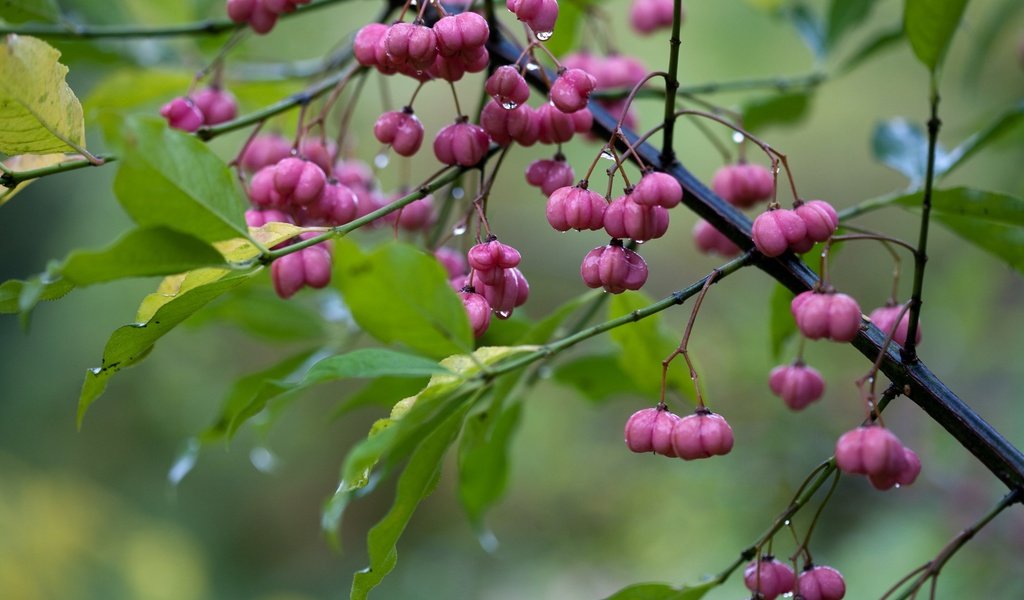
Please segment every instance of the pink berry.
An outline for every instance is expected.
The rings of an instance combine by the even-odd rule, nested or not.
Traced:
[[[521,254],[514,248],[499,242],[495,237],[486,242],[475,245],[467,252],[467,261],[470,267],[476,272],[476,276],[486,284],[495,285],[504,275],[503,271],[517,267],[521,261]]]
[[[560,188],[573,185],[575,177],[572,166],[560,155],[554,159],[540,159],[530,163],[526,171],[526,180],[531,186],[539,187],[545,196],[549,196]]]
[[[631,88],[647,77],[647,69],[638,59],[620,54],[610,54],[588,71],[594,74],[598,81],[598,89],[617,88]]]
[[[564,113],[573,113],[586,107],[591,92],[595,89],[597,81],[594,76],[582,69],[570,68],[560,74],[551,87],[550,92],[550,98],[553,105]]]
[[[489,326],[491,317],[491,307],[487,300],[483,295],[467,290],[459,294],[462,301],[475,336],[476,337],[482,336]]]
[[[265,34],[272,30],[277,21],[279,14],[270,10],[264,3],[257,1],[248,21],[250,28],[257,34]]]
[[[318,166],[326,173],[330,172],[336,159],[338,150],[336,142],[320,137],[311,137],[302,140],[299,149],[301,156],[314,163]]]
[[[483,48],[490,34],[488,23],[481,15],[471,12],[461,12],[453,16],[446,16],[437,21],[433,27],[437,40],[437,44],[440,55],[447,57],[473,55],[479,49]]]
[[[252,139],[241,156],[240,163],[244,169],[250,172],[254,172],[266,166],[275,164],[279,161],[290,156],[292,149],[292,144],[282,136],[275,134],[257,135]]]
[[[724,455],[730,452],[734,443],[734,436],[731,428],[723,417],[706,410],[699,410],[681,419],[674,427],[672,433],[672,446],[676,454],[685,460],[691,460],[710,457],[716,455]]]
[[[506,7],[515,14],[518,20],[524,22],[534,31],[538,38],[544,40],[548,39],[553,31],[558,16],[559,8],[557,0],[506,0]]]
[[[793,410],[801,410],[811,403],[821,398],[824,391],[825,383],[820,373],[815,369],[799,362],[791,365],[782,365],[774,368],[771,372],[769,380],[769,386],[773,394],[782,398],[786,405]]]
[[[524,146],[531,146],[538,141],[540,130],[540,124],[535,111],[530,106],[523,104],[511,110],[505,110],[498,102],[493,101],[486,104],[481,113],[480,122],[483,129],[494,142],[502,146],[507,146],[514,141]]]
[[[754,244],[761,253],[768,257],[773,257],[781,255],[793,244],[803,241],[806,237],[806,227],[802,219],[793,211],[785,209],[773,209],[758,215],[753,224],[752,233]]]
[[[330,251],[321,243],[278,258],[271,264],[271,274],[275,290],[280,297],[286,299],[291,297],[305,285],[316,288],[323,288],[329,283],[331,272],[331,262]]]
[[[286,204],[305,205],[318,200],[322,194],[326,183],[326,176],[323,170],[315,163],[295,157],[289,157],[278,162],[274,168],[274,188]]]
[[[377,67],[376,57],[377,47],[382,44],[388,31],[388,26],[381,23],[371,23],[362,27],[357,33],[353,42],[353,52],[356,59],[360,65],[368,67]]]
[[[699,219],[693,229],[693,235],[695,243],[699,251],[706,254],[716,254],[726,257],[738,256],[741,252],[740,248],[727,237],[706,221]]]
[[[609,205],[599,193],[576,186],[564,186],[551,193],[546,206],[546,216],[550,225],[557,231],[566,231],[570,229],[583,230],[598,230],[604,227],[606,210]]]
[[[244,23],[249,21],[254,11],[259,0],[227,0],[226,8],[229,18],[236,23]]]
[[[747,163],[722,166],[714,175],[712,181],[712,187],[716,194],[735,206],[742,208],[749,208],[761,201],[770,199],[773,195],[775,184],[774,178],[770,170],[760,165]]]
[[[570,114],[574,127],[575,133],[589,133],[593,125],[593,115],[589,109],[590,108],[583,108]]]
[[[630,11],[630,22],[634,30],[643,34],[649,34],[660,28],[672,27],[674,15],[674,0],[633,0]]]
[[[468,265],[466,260],[462,253],[447,247],[439,247],[434,253],[435,258],[442,264],[448,273],[449,277],[464,276],[468,271]]]
[[[837,229],[839,220],[835,209],[827,202],[820,200],[812,200],[803,203],[795,208],[795,213],[803,220],[806,230],[806,238],[812,242],[823,242],[829,239]]]
[[[230,93],[220,88],[210,87],[198,91],[193,97],[194,103],[204,116],[204,125],[214,125],[232,120],[237,116],[238,106],[235,97]]]
[[[204,123],[204,117],[202,112],[190,98],[178,97],[167,103],[161,108],[160,113],[167,121],[171,128],[177,129],[188,132],[195,132]]]
[[[906,341],[909,325],[909,310],[903,311],[903,306],[883,306],[872,311],[869,317],[872,322],[886,335],[892,333],[892,340],[902,346],[906,345]],[[920,344],[921,338],[920,322],[915,337],[915,344]],[[902,311],[903,313],[902,317],[899,316]]]
[[[413,113],[411,108],[407,107],[401,111],[392,111],[383,113],[378,119],[374,127],[374,134],[378,141],[384,144],[390,144],[397,154],[404,156],[413,156],[419,149],[422,143],[424,135],[423,125]]]
[[[792,591],[796,580],[795,573],[790,566],[771,557],[765,557],[750,563],[746,568],[744,574],[744,583],[748,590],[760,595],[756,597],[766,600],[773,600],[781,595]]]
[[[623,248],[620,241],[613,240],[612,244],[593,249],[585,257],[581,265],[580,271],[581,277],[586,285],[591,288],[603,287],[607,292],[615,294],[621,293],[627,290],[639,290],[647,280],[648,270],[646,263],[642,257],[634,251]]]
[[[387,54],[393,65],[399,66],[407,64],[417,70],[425,70],[432,66],[438,53],[436,34],[432,29],[423,25],[400,22],[393,25],[389,28],[384,40],[384,44]]]
[[[603,63],[603,59],[586,51],[580,51],[567,54],[561,58],[562,66],[566,68],[577,68],[582,69],[590,73],[596,73],[599,66]]]
[[[836,443],[835,456],[837,467],[847,473],[861,474],[879,478],[895,478],[906,468],[906,459],[903,446],[897,437],[882,426],[867,426],[857,428],[842,435]]]
[[[632,194],[628,194],[617,199],[608,206],[604,216],[604,227],[606,232],[614,238],[630,238],[637,241],[645,241],[661,237],[666,233],[669,223],[669,216],[667,210],[660,206],[647,206],[636,203],[632,198]]]
[[[518,268],[501,269],[500,275],[493,285],[482,281],[481,292],[488,301],[498,318],[506,318],[511,315],[513,309],[525,303],[528,298],[529,286],[525,277]],[[479,280],[478,274],[474,271],[474,282]]]
[[[665,173],[651,171],[644,174],[636,185],[632,194],[633,201],[640,205],[651,206],[660,206],[668,209],[673,208],[681,202],[683,193],[680,183],[673,177]]]
[[[255,228],[261,227],[271,222],[294,223],[293,219],[287,214],[281,211],[272,209],[266,210],[260,210],[250,209],[245,212],[245,219],[248,227]]]
[[[461,118],[455,123],[447,126],[440,130],[435,138],[433,145],[434,152],[439,161],[445,164],[469,167],[476,165],[484,158],[489,146],[489,137],[484,129]]]
[[[375,182],[372,169],[364,162],[357,160],[338,161],[334,167],[334,176],[341,183],[348,186],[354,190],[358,188],[369,189],[375,187]]]
[[[675,424],[680,418],[662,405],[657,406],[659,407],[640,410],[633,414],[627,422],[625,429],[625,438],[627,446],[632,452],[643,453],[652,452],[670,457],[675,457],[671,442],[671,433]]]
[[[529,97],[529,88],[525,80],[516,68],[512,66],[506,65],[498,68],[486,81],[485,90],[498,104],[507,110],[511,110],[526,102]]]
[[[572,116],[559,110],[549,102],[536,109],[536,113],[539,124],[539,141],[544,144],[560,144],[570,141],[577,131],[577,125]]]
[[[349,187],[330,179],[325,185],[321,197],[305,206],[306,217],[314,221],[329,226],[339,226],[354,220],[358,213],[358,200],[356,195]]]
[[[271,165],[261,169],[254,174],[247,189],[249,198],[254,205],[265,208],[274,207],[284,207],[284,202],[274,186],[275,168]]]
[[[836,569],[826,566],[814,566],[800,574],[797,580],[796,591],[796,597],[805,600],[841,600],[845,595],[845,583],[842,576]]]
[[[314,246],[306,248],[298,253],[302,255],[305,274],[305,285],[317,289],[321,289],[325,287],[330,283],[331,275],[331,256],[330,251],[326,245],[322,244],[318,244]]]
[[[811,291],[801,293],[791,302],[791,308],[798,327],[803,335],[811,340],[824,338],[842,342],[852,341],[858,334],[861,324],[861,314],[859,305],[852,297],[841,293],[823,293]]]
[[[392,223],[396,223],[399,228],[408,231],[421,231],[433,224],[435,217],[432,195],[412,202],[397,211],[387,215],[386,220]]]

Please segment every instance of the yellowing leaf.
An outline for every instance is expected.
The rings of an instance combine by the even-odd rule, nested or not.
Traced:
[[[0,47],[0,152],[12,155],[27,153],[41,154],[79,150],[85,145],[83,111],[78,99],[64,80],[69,69],[58,62],[60,52],[41,40],[32,37],[9,34]]]
[[[250,236],[265,247],[273,247],[306,231],[323,231],[323,228],[304,228],[292,224],[280,222],[270,222],[258,228],[250,228]],[[254,258],[260,255],[260,251],[250,240],[243,238],[236,238],[212,244],[230,262],[243,262]]]
[[[2,162],[7,171],[16,172],[27,171],[52,166],[64,162],[67,158],[62,152],[52,154],[24,154],[11,157]],[[35,180],[31,179],[19,183],[12,188],[0,185],[0,207],[14,196]]]
[[[173,300],[180,295],[193,289],[216,281],[231,273],[230,269],[214,268],[203,268],[166,277],[161,282],[156,291],[146,296],[141,303],[136,316],[136,322],[143,323],[149,321],[159,308]]]

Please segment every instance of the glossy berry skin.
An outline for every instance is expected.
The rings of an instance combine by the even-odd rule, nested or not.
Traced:
[[[525,303],[529,294],[529,286],[525,277],[518,268],[510,268],[499,271],[500,275],[493,285],[480,280],[478,273],[474,272],[473,282],[482,281],[479,285],[480,291],[488,301],[492,309],[499,318],[506,318],[511,315],[513,309]]]
[[[550,196],[557,190],[563,187],[571,186],[575,180],[575,175],[571,165],[563,157],[554,159],[540,159],[533,162],[528,166],[525,173],[526,180],[531,186],[539,187],[545,196]]]
[[[486,242],[474,246],[467,252],[467,261],[470,268],[474,269],[477,278],[486,284],[495,285],[504,277],[504,270],[517,267],[521,261],[521,255],[514,247],[501,243],[496,239],[492,239]]]
[[[913,484],[921,470],[921,464],[920,459],[914,451],[907,447],[903,447],[903,467],[897,472],[892,472],[880,474],[869,474],[868,479],[870,484],[877,489],[883,491],[893,488],[897,485],[906,486]]]
[[[216,87],[209,87],[196,92],[193,97],[194,103],[203,115],[205,125],[214,125],[230,121],[237,116],[238,108],[237,101],[231,93]]]
[[[612,238],[630,238],[637,241],[645,241],[662,237],[667,231],[669,223],[669,216],[667,210],[660,206],[647,206],[636,203],[630,194],[618,198],[609,205],[604,215],[604,229]]]
[[[888,334],[893,333],[892,338],[895,343],[905,346],[909,325],[909,310],[903,311],[903,306],[884,306],[876,309],[870,313],[869,318],[884,334]],[[915,337],[915,344],[920,344],[921,340],[920,322]],[[902,311],[903,313],[902,317],[899,316]]]
[[[398,66],[408,65],[414,69],[422,71],[426,70],[432,66],[438,54],[437,41],[436,35],[432,29],[423,25],[400,22],[393,25],[389,28],[384,40],[384,47],[391,64]]]
[[[628,420],[625,427],[625,439],[627,447],[632,451],[638,453],[652,452],[670,457],[676,457],[671,444],[671,433],[675,425],[681,418],[666,409],[663,404],[655,408],[644,409],[636,412]]]
[[[483,295],[470,291],[462,291],[459,295],[462,301],[475,336],[478,337],[482,336],[489,326],[491,318],[491,306]]]
[[[550,98],[553,105],[564,113],[573,113],[586,107],[590,94],[596,87],[597,80],[594,76],[582,69],[572,68],[565,70],[555,81],[550,90]]]
[[[386,215],[385,222],[396,224],[401,229],[407,231],[422,231],[429,228],[435,221],[436,216],[435,214],[432,196],[428,196],[414,201],[406,205],[397,211]]]
[[[715,193],[730,203],[740,208],[749,208],[761,201],[770,199],[773,195],[775,183],[771,171],[760,165],[747,163],[722,166],[714,175],[712,181],[712,187]]]
[[[563,186],[550,194],[546,208],[546,216],[550,225],[557,231],[566,231],[570,229],[583,230],[598,230],[604,228],[605,216],[608,204],[601,195],[593,191],[576,186]]]
[[[170,127],[176,129],[188,132],[195,132],[204,122],[204,116],[202,112],[190,98],[178,97],[167,103],[161,108],[160,113],[167,121]]]
[[[478,164],[486,154],[490,141],[486,131],[479,126],[460,119],[455,123],[447,126],[440,130],[434,140],[433,147],[435,155],[440,162],[450,165],[457,165],[468,167]]]
[[[289,156],[292,150],[292,144],[282,136],[275,134],[267,134],[254,137],[245,149],[240,159],[240,164],[246,171],[254,172],[266,166],[272,165]]]
[[[644,174],[630,195],[635,203],[646,206],[660,206],[667,209],[675,208],[681,201],[683,193],[680,183],[673,177],[665,173],[657,172],[649,172]]]
[[[597,62],[592,69],[586,69],[595,75],[598,81],[598,89],[619,88],[632,88],[646,77],[647,71],[642,62],[633,57],[621,54],[610,54]]]
[[[515,14],[518,20],[526,23],[540,39],[545,40],[549,38],[557,20],[559,9],[557,0],[506,0],[506,7]]]
[[[816,566],[802,572],[797,579],[796,591],[796,597],[805,600],[840,600],[845,597],[845,582],[842,576],[836,569],[826,566]]]
[[[466,259],[463,254],[451,248],[445,247],[440,247],[434,253],[435,258],[444,266],[450,278],[465,275],[468,271],[468,264]]]
[[[523,104],[511,110],[504,109],[499,103],[492,101],[486,104],[481,113],[480,122],[483,129],[496,144],[506,146],[514,142],[526,147],[531,146],[537,142],[540,134],[540,124],[535,111],[530,106]]]
[[[284,204],[303,205],[319,200],[326,185],[326,176],[323,170],[313,162],[294,157],[289,157],[278,162],[274,167],[274,187]]]
[[[536,114],[539,124],[539,141],[544,144],[557,144],[569,142],[577,132],[577,124],[572,115],[567,114],[559,110],[549,102],[536,109]]]
[[[806,239],[813,243],[826,241],[831,237],[838,227],[839,221],[836,211],[829,203],[821,200],[811,200],[801,204],[793,211],[804,221],[806,232]]]
[[[829,339],[841,342],[853,341],[860,329],[861,319],[860,307],[852,297],[841,293],[823,293],[808,291],[797,295],[791,303],[791,309],[801,333],[809,339]]]
[[[630,23],[634,30],[642,34],[650,34],[659,29],[671,27],[673,23],[674,9],[674,0],[634,0],[630,9]]]
[[[648,270],[646,263],[640,255],[633,251],[622,247],[620,243],[595,248],[585,256],[580,269],[581,277],[586,285],[591,288],[603,287],[607,292],[615,294],[621,293],[627,290],[639,290],[647,280]]]
[[[716,254],[725,257],[730,257],[737,256],[741,253],[741,249],[728,238],[708,222],[700,218],[695,225],[692,232],[695,244],[700,252],[707,254]]]
[[[271,275],[275,290],[280,297],[284,299],[290,298],[303,287],[323,288],[329,284],[331,273],[331,257],[330,252],[324,244],[318,244],[278,258],[271,264]]]
[[[299,148],[299,152],[302,157],[313,162],[318,166],[326,173],[330,172],[336,160],[338,148],[336,143],[332,140],[326,140],[321,137],[314,136],[302,140]]]
[[[506,65],[498,68],[487,80],[485,84],[485,91],[504,109],[511,110],[526,102],[530,95],[529,86],[523,77],[515,67]]]
[[[424,135],[424,129],[420,120],[407,108],[401,111],[392,111],[383,113],[376,122],[374,128],[374,134],[377,140],[384,144],[390,144],[397,154],[408,157],[416,154],[421,146]]]
[[[360,28],[355,37],[353,43],[353,52],[356,59],[359,64],[366,67],[377,67],[377,48],[383,43],[388,31],[388,26],[381,23],[371,23]]]
[[[356,194],[348,187],[334,180],[328,180],[319,198],[304,207],[304,217],[303,222],[309,224],[320,224],[328,226],[339,226],[354,220],[358,214],[358,200]]]
[[[882,426],[867,426],[857,428],[842,435],[837,442],[835,450],[836,466],[846,473],[861,474],[881,478],[894,478],[900,475],[906,466],[906,459],[903,446],[897,437]]]
[[[824,380],[817,370],[802,363],[795,363],[790,365],[780,365],[772,370],[769,379],[769,386],[773,394],[780,397],[791,410],[801,410],[822,397],[825,386]]]
[[[474,57],[483,48],[489,36],[490,31],[486,19],[480,15],[472,12],[461,12],[457,14],[443,17],[436,22],[433,27],[436,38],[439,55],[443,57]]]
[[[765,557],[750,563],[746,568],[744,574],[744,583],[749,591],[760,594],[759,598],[766,600],[773,600],[779,596],[792,591],[796,580],[795,574],[792,568],[787,564],[770,557]]]
[[[692,460],[728,454],[734,445],[734,436],[731,428],[723,417],[705,410],[697,412],[681,419],[674,427],[672,433],[672,445],[677,456],[686,460]]]
[[[793,211],[785,209],[774,209],[760,214],[755,220],[752,227],[752,235],[754,243],[758,250],[767,257],[774,257],[782,254],[793,245],[802,242],[806,237],[806,227],[803,220]]]
[[[288,214],[281,211],[272,209],[266,210],[261,210],[251,209],[244,212],[247,226],[251,228],[258,228],[272,222],[294,223],[293,219]]]

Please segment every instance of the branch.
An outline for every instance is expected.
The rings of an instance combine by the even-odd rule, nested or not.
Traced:
[[[0,175],[0,185],[8,188],[12,188],[25,181],[63,172],[75,170],[87,167],[96,167],[118,160],[115,155],[98,155],[94,157],[103,162],[97,163],[85,158],[70,160],[46,167],[22,171],[8,171]]]

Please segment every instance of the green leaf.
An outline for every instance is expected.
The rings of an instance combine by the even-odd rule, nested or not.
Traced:
[[[812,53],[816,61],[821,61],[827,54],[826,36],[825,27],[818,17],[802,2],[796,2],[785,10],[784,14],[796,29],[802,40]]]
[[[53,300],[61,298],[71,291],[75,286],[69,281],[62,278],[53,279],[45,274],[34,279],[26,281],[20,280],[9,280],[0,285],[0,314],[10,314],[29,311],[39,302]]]
[[[845,34],[862,23],[870,15],[876,0],[831,0],[829,4],[825,40],[825,46],[829,49],[833,48]]]
[[[990,10],[981,24],[972,23],[970,40],[973,44],[966,64],[963,68],[965,88],[975,85],[990,59],[991,50],[1006,32],[1015,28],[1019,22],[1018,13],[1024,10],[1024,4],[1018,0],[1001,0],[998,6]],[[990,7],[995,2],[989,2]]]
[[[80,286],[126,278],[177,274],[194,269],[225,263],[222,255],[210,245],[194,237],[161,227],[135,229],[124,235],[107,248],[95,251],[77,250],[70,254],[59,271],[65,277],[73,283]]]
[[[87,371],[79,400],[77,422],[80,427],[86,411],[95,400],[103,393],[110,378],[122,369],[135,365],[146,357],[159,339],[201,308],[219,296],[244,283],[255,271],[221,279],[196,287],[178,295],[158,309],[148,322],[126,325],[114,331],[105,347],[101,366]]]
[[[1019,271],[1024,272],[1024,199],[1000,193],[961,187],[947,190],[934,190],[932,197],[932,216],[949,229],[964,239],[1002,259]],[[895,203],[912,208],[920,208],[923,198],[923,191],[896,198]]]
[[[394,567],[397,562],[397,542],[420,502],[432,493],[436,487],[440,477],[443,458],[460,431],[468,406],[467,405],[454,412],[434,427],[413,452],[398,482],[394,502],[389,512],[368,532],[367,543],[370,562],[369,567],[355,574],[350,596],[351,600],[365,600],[368,594]]]
[[[0,152],[10,155],[26,153],[42,154],[81,150],[85,144],[83,109],[74,93],[65,81],[68,68],[58,62],[60,52],[41,40],[32,37],[9,34],[0,48]]]
[[[795,334],[797,330],[795,321],[790,308],[793,297],[792,292],[783,285],[775,283],[770,301],[770,346],[772,359],[776,361],[781,360],[785,345]]]
[[[580,2],[563,2],[559,4],[559,13],[553,34],[549,40],[545,42],[546,48],[556,56],[561,56],[576,47],[584,14],[584,9],[590,4],[590,0],[584,0]]]
[[[60,12],[55,0],[0,0],[0,18],[9,23],[20,23],[28,21],[55,22],[59,20]]]
[[[192,235],[206,241],[217,241],[247,236],[248,230],[244,218],[245,203],[234,178],[226,165],[203,143],[194,136],[169,128],[159,118],[130,118],[122,131],[125,159],[121,162],[114,184],[114,190],[123,208],[141,226],[164,226]]]
[[[634,323],[614,329],[610,332],[610,337],[620,348],[619,365],[632,381],[639,392],[654,398],[658,397],[661,389],[662,363],[678,346],[679,342],[669,337],[662,329],[660,315],[655,315]],[[642,292],[626,292],[612,297],[608,313],[609,319],[614,319],[645,307],[654,302]],[[685,368],[675,365],[668,370],[667,385],[687,398],[694,398],[693,385]]]
[[[357,392],[348,396],[341,401],[331,414],[331,418],[336,419],[356,409],[369,406],[391,407],[401,399],[412,396],[424,388],[427,383],[427,378],[380,377],[373,380]]]
[[[1024,122],[1024,100],[1003,112],[999,116],[976,133],[972,135],[949,153],[947,157],[948,165],[945,173],[950,172],[965,161],[990,143],[995,141]]]
[[[318,312],[296,301],[284,301],[270,289],[245,286],[226,296],[205,310],[190,321],[191,325],[204,326],[214,322],[231,324],[254,336],[273,341],[308,341],[320,339],[325,335],[325,322]]]
[[[945,57],[953,35],[959,24],[968,0],[905,0],[904,15],[904,29],[915,56],[934,74]]]
[[[635,584],[627,587],[606,598],[605,600],[698,600],[719,584],[712,581],[696,586],[685,586],[681,589],[674,588],[666,584],[650,583]]]
[[[865,42],[844,61],[842,65],[837,71],[838,74],[845,74],[851,71],[879,53],[894,46],[898,42],[904,39],[904,33],[902,25],[892,29],[886,30],[876,34]]]
[[[554,379],[561,384],[574,388],[585,398],[595,402],[602,402],[618,395],[636,393],[636,388],[620,365],[620,357],[615,355],[584,355],[559,365],[554,374]]]
[[[874,156],[883,163],[906,176],[910,181],[912,187],[917,187],[922,184],[926,176],[928,161],[928,137],[921,127],[902,118],[895,118],[876,125],[872,138],[872,151]],[[943,148],[937,144],[935,158],[935,174],[940,175],[949,168],[950,158]]]
[[[437,358],[465,351],[473,347],[473,335],[461,301],[448,283],[446,273],[436,259],[409,245],[389,242],[369,254],[363,253],[352,241],[341,239],[335,250],[335,280],[355,320],[365,331],[384,343],[399,342],[425,355]]]
[[[754,99],[743,104],[742,110],[744,127],[751,131],[759,131],[768,126],[777,125],[790,125],[800,122],[806,115],[811,103],[812,96],[811,92],[794,92],[780,94]]]

